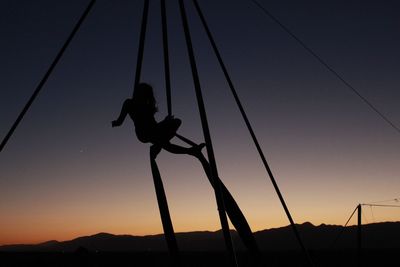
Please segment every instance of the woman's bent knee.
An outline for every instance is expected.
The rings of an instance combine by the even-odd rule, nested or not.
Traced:
[[[182,122],[180,119],[175,118],[172,120],[174,125],[175,126],[178,128],[181,126]]]

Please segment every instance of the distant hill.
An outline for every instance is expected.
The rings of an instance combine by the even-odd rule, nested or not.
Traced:
[[[91,251],[165,251],[167,249],[163,235],[140,236],[122,235],[115,235],[104,233],[100,233],[90,236],[86,236],[63,242],[53,241],[32,245],[10,245],[0,246],[0,251],[60,251],[71,252],[83,247]],[[342,226],[322,224],[316,227],[310,223],[305,223],[297,225],[300,233],[303,238],[306,245],[309,249],[318,250],[329,249],[332,243],[339,232],[343,231],[341,236],[336,243],[334,248],[339,249],[350,249],[355,248],[356,242],[356,226],[347,227],[343,230]],[[363,225],[362,229],[363,247],[367,249],[400,249],[400,222],[386,222]],[[179,247],[183,250],[190,251],[211,251],[224,250],[224,244],[221,231],[212,232],[206,231],[196,232],[176,233]],[[291,226],[270,229],[259,231],[254,233],[257,241],[262,250],[297,250],[299,247],[293,233]],[[239,250],[245,249],[235,231],[231,231],[235,248]]]

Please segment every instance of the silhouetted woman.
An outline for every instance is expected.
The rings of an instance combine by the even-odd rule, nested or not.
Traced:
[[[154,115],[157,111],[156,101],[154,97],[153,90],[151,86],[145,83],[139,83],[134,91],[133,99],[126,99],[123,104],[120,114],[117,120],[112,121],[112,127],[120,126],[124,121],[128,113],[134,123],[137,137],[141,142],[155,144],[152,147],[153,153],[157,154],[162,148],[172,153],[179,154],[190,154],[188,155],[198,156],[204,146],[204,143],[188,148],[169,143],[170,141],[175,135],[181,124],[181,120],[173,117],[174,116],[167,116],[163,121],[159,122],[155,120]]]

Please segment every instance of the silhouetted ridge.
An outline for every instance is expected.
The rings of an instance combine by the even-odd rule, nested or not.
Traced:
[[[39,244],[39,245],[44,246],[50,246],[56,244],[57,244],[60,242],[56,240],[49,240],[51,241],[47,241]]]
[[[119,235],[115,235],[106,233],[98,233],[98,234],[76,238],[68,241],[60,242],[54,240],[34,245],[12,245],[0,246],[0,251],[61,251],[72,252],[77,251],[81,246],[91,251],[166,251],[167,248],[163,234],[143,236]],[[384,222],[363,225],[363,247],[367,249],[400,249],[400,222]],[[222,232],[219,230],[214,232],[208,231],[202,231],[178,233],[176,235],[179,246],[186,251],[219,251],[224,250],[224,244]],[[254,233],[256,239],[262,250],[300,250],[299,246],[292,231],[291,226],[287,226],[259,231]],[[343,228],[342,226],[322,224],[316,227],[310,223],[297,224],[297,226],[302,235],[307,246],[315,250],[327,249],[336,236]],[[345,228],[342,236],[338,241],[335,247],[337,249],[356,249],[356,226],[349,226]],[[230,230],[236,249],[241,250],[245,250],[236,231]]]

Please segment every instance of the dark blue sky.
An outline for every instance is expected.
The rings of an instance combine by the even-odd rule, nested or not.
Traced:
[[[60,239],[75,235],[101,231],[143,234],[161,232],[148,161],[148,147],[135,139],[132,122],[113,130],[110,123],[116,116],[124,99],[132,94],[142,2],[122,0],[112,1],[99,0],[91,12],[37,99],[0,156],[0,214],[2,218],[0,229],[8,233],[2,243],[19,240],[15,233],[33,224],[26,240]],[[201,0],[201,5],[242,100],[289,205],[298,221],[341,223],[356,203],[391,198],[399,195],[400,136],[358,98],[254,5],[248,0],[224,1]],[[400,122],[400,74],[400,4],[396,1],[259,1],[398,126]],[[188,1],[188,11],[198,65],[221,175],[243,209],[255,230],[288,223],[265,174],[199,21]],[[4,136],[57,53],[85,7],[88,1],[17,0],[0,2],[0,26],[1,32],[0,55],[0,137]],[[163,153],[159,161],[163,173],[172,211],[176,218],[177,230],[216,229],[218,224],[212,191],[195,160]],[[173,90],[174,115],[184,120],[180,132],[198,141],[203,140],[178,9],[177,1],[167,1]],[[159,9],[158,1],[151,1],[142,80],[154,85],[159,108],[158,120],[166,115]],[[79,224],[79,230],[68,229],[67,222]],[[100,219],[114,217],[114,222],[105,223]],[[381,217],[391,219],[393,214],[385,213]]]

